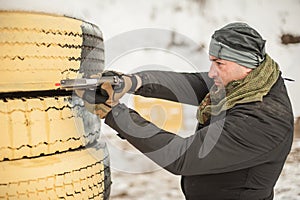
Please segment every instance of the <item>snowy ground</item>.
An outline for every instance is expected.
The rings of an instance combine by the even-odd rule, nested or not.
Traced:
[[[299,169],[300,161],[300,138],[296,138],[294,142],[291,153],[290,154],[287,160],[281,175],[276,185],[275,189],[276,193],[275,200],[299,200],[300,198],[300,173]]]
[[[112,169],[112,181],[113,181],[110,200],[117,200],[174,200],[172,199],[180,200],[184,198],[180,188],[180,177],[173,175],[165,170],[159,169],[149,170],[148,164],[135,160],[134,156],[130,156],[126,153],[124,153],[122,159],[128,159],[127,167],[130,167],[130,163],[133,169],[136,162],[143,166],[146,166],[148,172],[142,173],[124,172],[125,170]],[[274,200],[300,200],[300,173],[299,169],[300,157],[300,138],[294,140],[294,142],[292,150],[288,158],[281,175],[275,187],[275,196]],[[136,152],[127,142],[121,140],[117,137],[110,135],[109,140],[113,145],[117,145],[126,152]],[[120,167],[114,166],[112,168],[118,168]]]

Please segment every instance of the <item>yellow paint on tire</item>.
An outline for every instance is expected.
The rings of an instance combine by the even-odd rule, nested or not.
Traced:
[[[105,181],[105,168],[108,168],[106,161],[109,158],[105,154],[105,148],[98,144],[90,148],[78,151],[72,151],[60,154],[50,156],[46,156],[32,159],[26,159],[11,161],[0,162],[0,199],[66,199],[70,198],[77,199],[103,199],[104,195]]]
[[[54,84],[62,79],[69,78],[76,78],[80,67],[83,39],[82,27],[83,21],[71,18],[60,16],[37,13],[19,12],[10,12],[0,11],[0,61],[1,65],[0,70],[0,91],[4,92],[42,90],[47,90],[56,89]]]
[[[84,121],[76,110],[81,109],[80,112],[88,112],[84,110],[83,106],[77,105],[72,105],[70,102],[71,97],[47,97],[49,98],[17,99],[4,101],[0,99],[0,125],[1,129],[0,152],[0,161],[6,159],[12,160],[24,157],[31,157],[38,156],[41,154],[46,155],[78,148],[94,142],[99,138],[100,132],[100,121],[94,116],[94,124],[99,123],[98,129],[90,132],[85,133],[84,125]],[[91,113],[89,117],[93,117]]]
[[[55,83],[67,78],[87,77],[93,74],[103,71],[104,65],[104,51],[102,34],[97,26],[84,21],[67,17],[40,13],[5,11],[0,11],[0,136],[0,199],[107,199],[110,191],[110,176],[109,159],[105,146],[99,144],[100,128],[100,120],[94,115],[85,110],[82,100],[77,97],[72,97],[70,93],[57,90]]]

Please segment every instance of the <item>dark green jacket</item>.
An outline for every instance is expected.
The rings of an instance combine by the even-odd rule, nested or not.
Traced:
[[[211,119],[210,123],[204,126],[200,126],[192,136],[184,138],[160,129],[151,123],[142,118],[138,113],[122,104],[113,108],[106,118],[105,123],[114,129],[124,138],[156,163],[174,174],[182,175],[182,189],[187,199],[196,200],[238,199],[243,200],[273,199],[273,188],[278,178],[291,147],[293,136],[293,124],[294,120],[290,101],[282,78],[280,77],[269,92],[263,99],[263,101],[237,105],[230,109]],[[155,97],[198,106],[209,90],[213,83],[208,77],[207,73],[182,73],[155,71],[146,71],[138,73],[143,79],[143,86],[136,94],[148,97]]]

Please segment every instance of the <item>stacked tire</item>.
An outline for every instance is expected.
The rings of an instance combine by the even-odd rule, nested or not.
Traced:
[[[102,34],[98,27],[90,23],[80,20],[67,17],[40,13],[24,12],[0,11],[0,139],[0,199],[108,199],[111,181],[110,180],[109,158],[105,144],[100,142],[100,122],[97,117],[85,110],[83,102],[69,91],[62,91],[54,85],[62,79],[88,77],[103,71],[104,65],[104,51]]]

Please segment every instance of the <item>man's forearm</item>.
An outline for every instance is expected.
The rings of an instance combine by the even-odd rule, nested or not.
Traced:
[[[199,102],[204,98],[212,84],[212,81],[208,78],[207,73],[179,73],[167,71],[144,71],[135,74],[142,78],[142,86],[134,93],[146,97],[151,97],[169,100],[177,102],[184,103],[192,105],[199,105]]]

